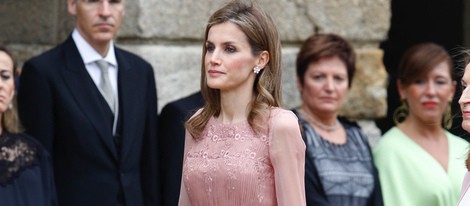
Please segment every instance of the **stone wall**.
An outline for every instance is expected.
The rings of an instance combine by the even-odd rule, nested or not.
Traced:
[[[295,57],[301,42],[311,34],[333,32],[341,35],[352,42],[358,54],[358,71],[349,96],[342,113],[351,118],[360,120],[371,119],[385,115],[386,107],[386,74],[382,61],[382,52],[378,47],[379,42],[385,40],[390,24],[390,0],[269,0],[261,0],[261,4],[273,17],[280,31],[283,43],[283,92],[285,107],[290,108],[300,104],[295,82]],[[125,21],[116,42],[120,46],[142,56],[154,66],[158,89],[159,109],[168,102],[187,95],[198,90],[203,31],[207,20],[211,13],[225,1],[218,0],[194,1],[190,0],[126,0],[127,7]],[[67,14],[66,0],[2,0],[0,7],[0,26],[1,30],[0,43],[5,44],[15,52],[20,64],[25,60],[63,41],[71,31],[74,20]]]

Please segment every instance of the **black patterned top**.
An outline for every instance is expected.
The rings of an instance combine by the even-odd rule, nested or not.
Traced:
[[[3,132],[0,136],[0,197],[1,205],[22,206],[45,206],[56,205],[56,198],[54,186],[52,170],[48,154],[37,141],[25,134],[11,134],[7,132]]]
[[[366,138],[358,125],[339,117],[339,121],[344,128],[346,133],[346,143],[342,144],[335,144],[321,137],[310,124],[309,124],[298,110],[295,110],[302,128],[302,135],[307,147],[306,152],[305,185],[306,189],[307,205],[324,206],[358,206],[383,205],[382,197],[376,169],[374,165],[370,148]]]

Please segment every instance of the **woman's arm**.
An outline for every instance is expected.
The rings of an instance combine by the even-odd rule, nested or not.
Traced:
[[[274,169],[276,194],[278,205],[283,206],[290,206],[295,205],[302,206],[306,205],[304,181],[305,155],[305,145],[302,139],[297,118],[292,112],[286,111],[274,116],[272,120],[271,131],[272,136],[270,148],[270,157]]]

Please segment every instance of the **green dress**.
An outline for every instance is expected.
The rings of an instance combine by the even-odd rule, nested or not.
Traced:
[[[379,172],[379,176],[381,184],[384,202],[385,206],[453,206],[457,204],[459,197],[462,181],[467,170],[464,164],[469,146],[466,141],[448,132],[445,133],[448,139],[449,150],[448,171],[445,170],[432,156],[395,126],[384,134],[382,138],[373,150],[374,160]]]

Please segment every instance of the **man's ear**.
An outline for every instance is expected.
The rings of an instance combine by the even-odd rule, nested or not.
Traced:
[[[68,11],[71,15],[75,16],[76,14],[76,6],[77,2],[76,1],[78,0],[67,0],[67,5]]]

